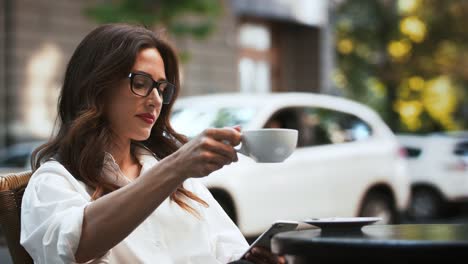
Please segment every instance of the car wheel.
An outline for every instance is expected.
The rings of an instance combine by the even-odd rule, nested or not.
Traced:
[[[388,224],[395,223],[397,219],[396,211],[390,196],[384,193],[380,192],[370,192],[366,197],[361,207],[360,216],[365,217],[380,217],[382,220],[378,223],[384,224]]]
[[[226,213],[231,219],[235,224],[237,220],[236,218],[236,214],[233,206],[231,202],[226,200],[227,199],[219,199],[218,202],[224,210]]]
[[[237,217],[233,202],[229,195],[226,192],[215,189],[216,190],[210,190],[210,191],[215,199],[217,201],[234,223],[237,223]]]
[[[443,201],[439,194],[435,191],[428,188],[417,188],[413,190],[409,211],[409,215],[413,220],[420,221],[424,221],[434,219],[441,216],[443,213]]]

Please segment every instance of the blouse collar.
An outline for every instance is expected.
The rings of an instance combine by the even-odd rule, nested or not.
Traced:
[[[105,152],[103,166],[103,170],[102,177],[106,180],[121,187],[127,185],[133,181],[126,176],[125,176],[116,162],[113,156],[109,152]],[[156,155],[146,147],[139,144],[135,146],[134,153],[137,160],[142,167],[140,173],[140,175],[146,171],[157,163]]]

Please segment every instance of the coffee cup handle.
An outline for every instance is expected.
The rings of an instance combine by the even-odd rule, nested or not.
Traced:
[[[243,145],[241,142],[240,147],[234,147],[234,150],[237,150],[235,151],[244,155],[248,156],[248,153],[245,147],[244,148],[244,143]],[[228,145],[229,145],[231,144],[227,141],[225,140],[222,142]]]
[[[235,147],[234,150],[235,148],[236,152],[240,153],[244,155],[248,156],[248,154],[246,148],[245,149],[244,144],[241,143],[241,146],[238,148]]]

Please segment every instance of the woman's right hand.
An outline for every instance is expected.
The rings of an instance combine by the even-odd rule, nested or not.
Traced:
[[[274,254],[269,250],[265,248],[261,247],[255,247],[246,255],[245,259],[252,262],[256,264],[285,264],[286,260],[284,256],[278,256]]]
[[[177,151],[171,155],[174,162],[175,171],[185,178],[196,177],[203,177],[208,175],[217,170],[221,169],[222,167],[238,160],[237,153],[234,147],[238,145],[241,141],[240,127],[231,127],[227,128],[210,128],[205,130],[197,137],[188,142]]]

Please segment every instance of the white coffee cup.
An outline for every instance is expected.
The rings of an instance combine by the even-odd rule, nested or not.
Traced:
[[[292,154],[297,145],[298,135],[298,131],[293,129],[269,128],[264,129],[248,130],[241,131],[242,135],[242,142],[241,147],[237,151],[247,156],[260,163],[275,163],[282,162]]]

